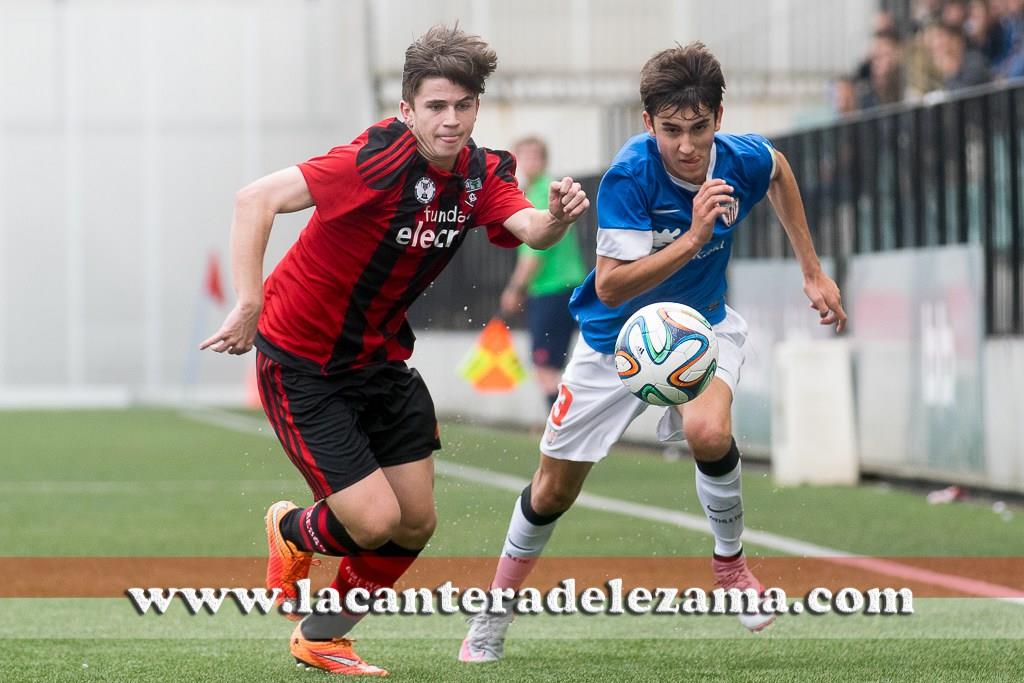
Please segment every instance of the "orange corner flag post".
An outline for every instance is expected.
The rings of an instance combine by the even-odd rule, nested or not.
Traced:
[[[526,374],[515,353],[509,328],[501,318],[495,317],[484,327],[474,347],[458,368],[459,375],[469,381],[476,390],[483,392],[499,392],[513,390],[522,380]]]

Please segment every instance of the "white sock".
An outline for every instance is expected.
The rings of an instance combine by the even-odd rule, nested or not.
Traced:
[[[556,525],[557,517],[544,524],[534,524],[524,515],[522,496],[529,495],[529,487],[516,501],[494,579],[491,587],[519,589],[529,574],[550,538]]]
[[[698,496],[715,538],[715,554],[722,556],[730,556],[739,553],[742,547],[741,538],[743,527],[743,511],[741,485],[741,464],[737,463],[735,469],[725,475],[714,477],[707,475],[696,468],[696,487]]]

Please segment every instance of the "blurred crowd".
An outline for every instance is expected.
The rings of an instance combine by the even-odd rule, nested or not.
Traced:
[[[875,19],[873,36],[868,53],[852,73],[836,80],[834,93],[834,106],[838,114],[846,114],[878,106],[923,98],[997,80],[1024,76],[1024,0],[913,0],[909,18],[901,24],[890,11],[880,11]]]

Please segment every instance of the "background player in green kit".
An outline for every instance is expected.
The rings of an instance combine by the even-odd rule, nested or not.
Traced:
[[[517,265],[501,297],[501,311],[507,317],[515,315],[525,306],[528,327],[531,339],[531,358],[537,382],[544,394],[548,407],[554,403],[558,394],[558,386],[576,324],[568,310],[568,303],[573,291],[583,280],[587,273],[575,235],[570,231],[564,239],[546,250],[535,250],[524,244],[519,247]],[[546,206],[548,187],[553,178],[547,173],[548,156],[547,145],[540,137],[530,136],[518,140],[512,148],[527,199],[536,206]]]

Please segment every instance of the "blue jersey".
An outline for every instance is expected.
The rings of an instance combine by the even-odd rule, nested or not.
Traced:
[[[734,135],[716,134],[706,178],[722,178],[733,188],[733,209],[716,221],[712,238],[689,262],[654,288],[611,309],[597,298],[595,286],[596,271],[592,271],[571,297],[570,310],[588,344],[600,353],[611,354],[620,328],[632,313],[647,304],[662,301],[678,302],[696,308],[714,325],[725,318],[726,269],[731,253],[733,230],[765,195],[774,171],[775,159],[773,149],[765,138],[757,135]],[[636,260],[660,250],[685,233],[690,228],[693,198],[700,187],[669,175],[663,164],[654,136],[644,133],[627,141],[602,179],[597,196],[598,244],[596,254],[626,261]]]

